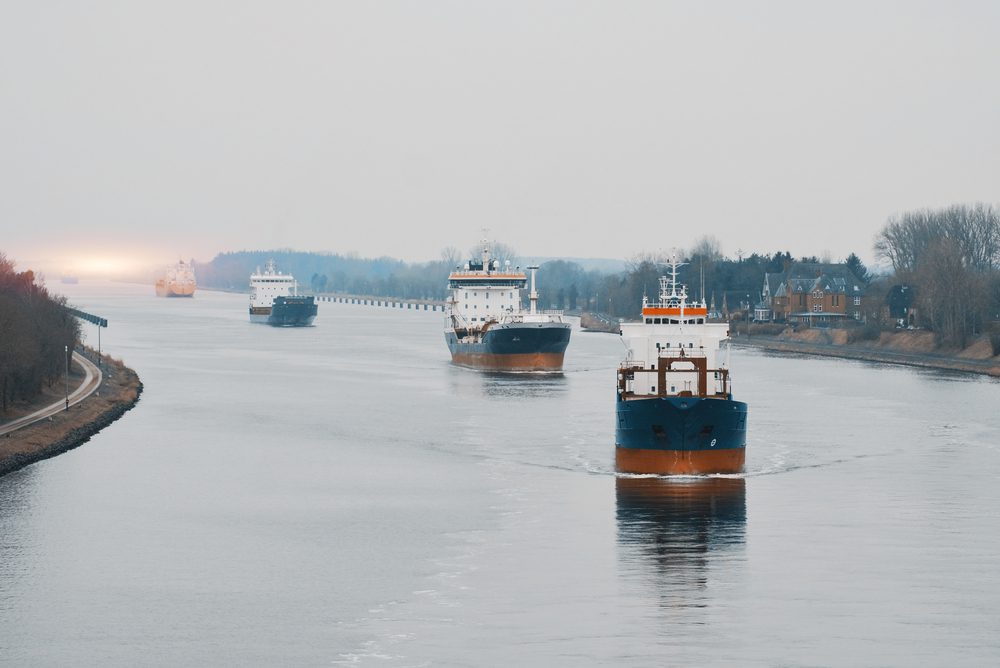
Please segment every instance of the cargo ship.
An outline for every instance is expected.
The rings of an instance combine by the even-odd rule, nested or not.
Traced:
[[[653,303],[643,297],[641,321],[634,323],[622,323],[620,333],[627,353],[617,372],[616,422],[616,469],[625,473],[673,475],[730,474],[743,472],[745,464],[747,405],[733,399],[728,363],[719,359],[723,351],[720,346],[729,339],[729,324],[708,322],[708,309],[703,301],[688,302],[686,288],[678,283],[677,270],[682,264],[673,259],[670,264],[670,276],[661,276],[659,302]]]
[[[293,275],[279,273],[273,260],[269,260],[262,273],[259,268],[250,276],[250,298],[249,313],[250,321],[254,323],[263,323],[275,326],[308,326],[312,324],[318,312],[318,308],[313,296],[298,296],[298,287]]]
[[[531,284],[528,310],[522,308],[522,292],[526,286],[527,276],[519,267],[511,268],[508,260],[502,268],[499,261],[492,258],[488,243],[484,241],[480,258],[472,260],[449,274],[450,295],[445,325],[445,338],[454,363],[475,368],[499,371],[561,371],[570,337],[571,325],[563,320],[562,311],[540,311],[537,306],[536,273],[538,266],[530,266]]]
[[[196,281],[192,266],[184,261],[180,261],[167,269],[164,276],[157,280],[155,285],[156,295],[160,297],[193,297],[196,287]]]

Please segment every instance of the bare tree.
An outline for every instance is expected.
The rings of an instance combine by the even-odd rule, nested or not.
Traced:
[[[723,258],[720,241],[713,235],[706,235],[701,237],[697,240],[692,248],[690,255],[693,258],[700,258],[707,262],[715,262]]]

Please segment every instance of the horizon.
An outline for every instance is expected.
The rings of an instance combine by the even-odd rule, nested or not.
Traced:
[[[83,256],[83,261],[78,261],[73,264],[27,263],[0,248],[0,253],[14,263],[15,270],[21,272],[30,270],[43,281],[58,281],[64,277],[84,279],[106,279],[115,280],[150,279],[178,261],[193,261],[197,264],[209,264],[219,255],[245,253],[284,253],[305,254],[355,259],[362,261],[374,261],[382,259],[401,262],[408,266],[418,265],[438,261],[442,258],[411,261],[387,255],[373,256],[363,256],[356,253],[340,253],[332,251],[314,251],[291,248],[247,249],[219,251],[206,260],[195,258],[179,258],[162,262],[129,261],[122,258],[107,256],[103,257]],[[639,254],[624,258],[551,256],[525,255],[518,253],[514,256],[520,261],[542,263],[554,261],[563,261],[575,263],[585,268],[589,265],[622,265],[619,270],[600,269],[601,273],[609,274],[626,271],[626,265]],[[793,261],[804,261],[815,256],[820,262],[843,263],[847,258],[828,257],[815,253],[796,253],[785,249],[766,252],[758,249],[748,249],[741,257],[747,258],[755,254],[762,257],[770,257],[779,252],[791,252]],[[870,273],[877,274],[885,273],[889,268],[885,263],[869,264],[862,259]],[[722,259],[728,261],[738,261],[738,256],[722,253]],[[658,257],[663,258],[666,253],[658,253]]]

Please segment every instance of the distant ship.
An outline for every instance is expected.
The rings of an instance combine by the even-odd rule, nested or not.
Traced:
[[[538,296],[535,285],[536,266],[528,267],[531,272],[530,308],[526,311],[521,308],[521,294],[528,277],[518,268],[511,270],[509,260],[502,269],[498,260],[491,259],[489,245],[484,240],[481,258],[471,260],[462,268],[458,268],[449,275],[449,306],[445,329],[445,337],[454,363],[489,370],[518,371],[558,371],[562,369],[565,351],[570,339],[571,325],[563,320],[561,312],[555,311],[538,312],[537,306]]]
[[[264,323],[276,326],[308,326],[312,324],[318,312],[318,308],[313,296],[298,296],[297,291],[297,283],[292,275],[282,274],[277,271],[273,260],[269,260],[263,273],[258,269],[250,278],[250,300],[249,313],[250,321],[254,323]]]
[[[64,284],[77,284],[79,281],[78,277],[74,275],[62,275],[60,281]]]
[[[176,265],[167,268],[164,276],[156,281],[155,288],[157,297],[192,297],[196,288],[195,276],[191,265],[180,260]]]
[[[621,334],[628,355],[618,370],[616,410],[616,467],[619,472],[649,474],[688,474],[739,473],[744,470],[746,441],[747,404],[733,400],[729,370],[717,360],[721,343],[730,337],[727,323],[707,323],[707,308],[704,301],[687,303],[686,288],[677,282],[678,262],[672,260],[670,276],[661,277],[659,302],[650,304],[644,296],[641,322],[621,324]]]

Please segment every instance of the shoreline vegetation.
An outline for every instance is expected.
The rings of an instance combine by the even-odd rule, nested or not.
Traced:
[[[990,335],[984,334],[974,338],[966,348],[940,346],[933,332],[922,330],[900,330],[879,332],[877,338],[863,341],[851,341],[852,330],[843,329],[814,328],[795,331],[793,327],[780,328],[773,325],[751,326],[748,337],[745,323],[733,322],[733,346],[745,348],[755,348],[782,353],[828,357],[893,364],[984,375],[1000,378],[1000,354],[995,354],[994,343]],[[581,326],[587,331],[618,333],[618,324],[607,317],[593,314],[581,314]]]
[[[96,392],[69,409],[29,425],[0,438],[0,476],[4,475],[76,448],[87,442],[90,438],[121,417],[137,403],[144,387],[136,373],[122,362],[104,355],[101,362],[105,377]],[[41,396],[29,407],[22,407],[18,412],[30,412],[53,403],[51,396]],[[93,362],[97,359],[94,351],[88,348],[82,352]]]
[[[776,335],[750,333],[749,338],[744,331],[733,337],[733,344],[739,347],[751,347],[776,352],[830,357],[893,364],[1000,377],[1000,355],[994,355],[990,335],[981,335],[975,338],[964,348],[939,346],[932,332],[919,330],[884,331],[877,339],[859,342],[849,342],[848,331],[813,329],[796,332],[790,328]]]

